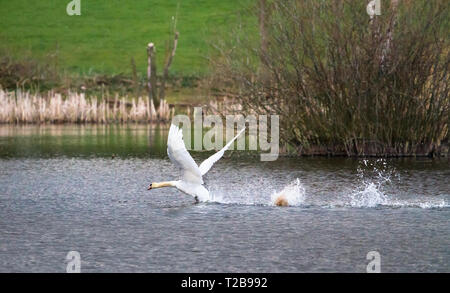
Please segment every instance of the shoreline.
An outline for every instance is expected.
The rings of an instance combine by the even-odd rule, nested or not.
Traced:
[[[358,154],[351,150],[346,151],[342,145],[326,146],[311,146],[307,149],[301,146],[294,147],[290,146],[280,145],[279,157],[327,157],[331,158],[335,157],[352,158],[450,158],[450,141],[444,140],[438,145],[425,145],[423,144],[417,145],[413,148],[407,148],[407,152],[402,152],[397,149],[384,146],[380,143],[369,143],[364,146],[364,151]],[[44,127],[63,127],[68,126],[85,127],[102,127],[106,128],[111,127],[142,126],[147,126],[151,128],[156,127],[169,127],[170,121],[131,121],[119,122],[115,122],[80,122],[76,123],[72,122],[48,122],[8,123],[0,122],[0,127],[22,128],[23,127],[37,128]],[[0,137],[6,135],[0,131]]]

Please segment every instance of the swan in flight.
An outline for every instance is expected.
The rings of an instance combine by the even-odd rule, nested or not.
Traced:
[[[202,177],[204,175],[208,172],[215,162],[217,162],[224,154],[224,153],[230,146],[244,131],[245,127],[219,151],[207,159],[198,166],[187,150],[184,144],[182,130],[175,125],[171,124],[168,137],[167,150],[168,155],[171,162],[180,168],[182,172],[182,179],[177,181],[168,181],[156,183],[151,183],[147,190],[164,187],[175,187],[185,193],[194,197],[196,201],[206,201],[210,200],[210,195],[208,190],[203,185],[204,183]]]

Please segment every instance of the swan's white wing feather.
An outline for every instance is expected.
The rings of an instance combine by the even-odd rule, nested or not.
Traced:
[[[182,170],[182,179],[186,181],[199,184],[203,184],[202,175],[200,171],[198,166],[189,153],[186,148],[183,139],[182,129],[180,129],[176,126],[172,124],[169,130],[167,152],[170,160],[177,166]]]
[[[219,151],[201,163],[199,167],[201,174],[202,175],[206,174],[210,169],[216,161],[217,162],[224,154],[224,153],[230,146],[241,134],[245,129],[245,127],[231,140]]]

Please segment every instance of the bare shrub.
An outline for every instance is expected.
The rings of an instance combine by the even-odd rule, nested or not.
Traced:
[[[43,64],[31,59],[26,59],[18,61],[8,56],[4,56],[0,58],[0,84],[3,88],[7,89],[24,88],[33,90],[38,89],[47,90],[59,84],[60,78],[53,66],[49,63]]]
[[[321,153],[341,153],[349,155],[400,155],[429,154],[436,150],[448,133],[449,111],[449,51],[448,34],[449,5],[445,0],[427,1],[382,1],[382,14],[371,21],[366,12],[366,1],[273,0],[271,4],[271,14],[268,18],[263,49],[254,22],[242,23],[232,36],[224,38],[216,44],[219,54],[213,65],[216,71],[211,85],[242,105],[244,111],[262,114],[280,114],[281,140],[302,154]]]

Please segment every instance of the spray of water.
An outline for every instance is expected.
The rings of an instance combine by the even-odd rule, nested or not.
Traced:
[[[371,208],[379,206],[392,207],[408,207],[431,208],[445,208],[450,205],[443,199],[433,198],[429,198],[410,199],[412,198],[402,199],[397,196],[389,194],[388,190],[391,185],[398,186],[401,181],[400,174],[394,167],[389,165],[385,159],[379,159],[375,160],[362,160],[358,167],[357,172],[359,183],[359,185],[357,189],[350,193],[349,206],[361,208]]]
[[[357,207],[375,207],[379,205],[383,205],[387,203],[387,196],[383,192],[379,190],[376,184],[371,182],[366,185],[363,190],[357,191],[350,195],[350,206]]]
[[[396,174],[395,169],[388,167],[386,160],[380,159],[373,161],[365,159],[360,162],[357,169],[357,175],[359,182],[357,189],[350,193],[349,205],[353,207],[374,207],[387,204],[388,200],[388,196],[384,190],[385,186],[391,183],[391,177]]]
[[[401,184],[400,172],[385,159],[368,159],[361,160],[357,168],[356,179],[356,184],[341,191],[339,185],[333,194],[321,194],[320,190],[307,195],[305,186],[298,178],[285,186],[280,186],[273,181],[264,176],[254,178],[246,184],[230,184],[217,181],[210,185],[211,202],[227,204],[273,206],[278,196],[283,196],[290,206],[296,206],[307,207],[318,206],[326,208],[346,207],[359,208],[397,208],[410,207],[427,209],[432,208],[449,208],[449,202],[441,197],[419,196],[415,197],[407,194],[402,194],[398,189]]]
[[[253,205],[272,206],[278,196],[283,195],[288,202],[290,206],[299,206],[304,203],[306,196],[305,188],[304,187],[298,178],[286,186],[280,191],[272,190],[274,191],[270,194],[262,192],[264,191],[273,189],[271,182],[263,178],[258,178],[254,184],[251,184],[240,190],[238,195],[235,193],[230,193],[226,188],[219,186],[211,186],[210,188],[211,202],[226,204]]]
[[[271,198],[270,204],[273,205],[278,197],[282,196],[286,199],[290,206],[299,206],[303,203],[304,203],[306,195],[305,193],[305,189],[298,178],[296,180],[285,187],[284,187],[282,191],[272,193]]]

